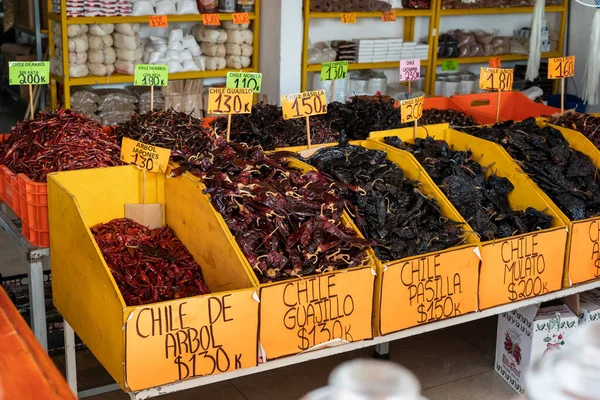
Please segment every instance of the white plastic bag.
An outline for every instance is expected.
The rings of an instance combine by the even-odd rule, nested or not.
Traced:
[[[600,76],[600,51],[597,50],[600,48],[600,9],[597,8],[594,13],[591,26],[590,39],[588,43],[587,56],[586,65],[584,71],[583,85],[584,85],[582,98],[588,105],[597,105],[599,98]]]
[[[114,63],[115,71],[116,72],[122,74],[132,75],[134,74],[135,66],[133,62],[129,61],[126,61],[118,60]]]
[[[164,52],[159,52],[155,51],[151,53],[148,62],[150,64],[160,64],[160,63],[165,61],[166,60]]]
[[[181,41],[173,41],[168,43],[168,50],[183,51],[184,49],[182,44]]]
[[[211,71],[225,69],[226,67],[226,62],[225,58],[221,57],[205,57],[206,69],[206,70]]]
[[[194,61],[190,59],[191,60],[184,60],[183,62],[183,66],[182,68],[183,72],[194,71],[199,71],[199,69],[195,62]]]
[[[138,46],[141,42],[138,34],[131,36],[124,35],[120,33],[114,33],[113,35],[114,43],[114,47],[122,49],[131,50],[136,50]]]
[[[141,24],[135,23],[126,23],[122,24],[116,24],[115,26],[115,30],[117,33],[121,33],[128,36],[132,36],[139,32],[141,28]]]
[[[131,50],[119,48],[116,48],[116,53],[117,59],[124,61],[135,61],[136,51],[137,50]]]
[[[199,12],[196,1],[194,0],[179,0],[176,5],[177,13],[178,14],[198,14]]]
[[[251,61],[249,57],[239,56],[230,55],[226,57],[226,64],[228,68],[240,69],[245,68],[249,66]]]
[[[85,64],[87,61],[88,57],[88,53],[86,52],[79,53],[75,52],[69,52],[69,63],[72,64]]]
[[[221,44],[205,43],[201,43],[201,47],[202,53],[208,56],[213,57],[225,57],[226,53],[226,50],[225,45]]]
[[[172,0],[161,0],[156,3],[155,10],[156,15],[168,15],[177,14],[176,9],[175,2]]]
[[[228,41],[228,34],[225,30],[221,29],[217,29],[207,28],[201,25],[196,25],[193,30],[194,37],[198,42],[215,43],[221,44]]]
[[[102,36],[88,35],[89,45],[89,49],[96,50],[102,50],[113,47],[113,37],[110,35]]]
[[[182,62],[179,56],[179,51],[173,50],[167,50],[165,54],[165,60],[167,61],[172,61],[170,60]]]
[[[198,56],[200,57],[195,57],[193,60],[196,64],[198,68],[199,71],[205,71],[206,69],[206,61],[204,56]]]
[[[192,47],[197,47],[198,45],[195,39],[192,35],[186,35],[184,38],[183,36],[182,45],[184,49],[188,49]]]
[[[113,64],[116,60],[116,54],[115,50],[111,47],[101,50],[89,50],[87,54],[88,54],[88,62],[98,64]]]
[[[88,63],[87,66],[89,70],[90,74],[98,76],[107,76],[112,74],[115,70],[115,66],[112,64],[105,65],[107,64]]]
[[[90,73],[86,64],[80,64],[82,65],[76,64],[74,64],[69,66],[69,73],[70,77],[76,78],[83,77],[87,76]]]
[[[179,56],[182,61],[191,60],[192,60],[193,57],[190,51],[188,50],[184,50],[180,52],[179,51]]]
[[[183,67],[181,62],[176,60],[171,60],[167,62],[168,68],[169,73],[174,73],[181,72],[183,71]]]
[[[183,39],[183,33],[182,29],[173,29],[169,31],[168,43],[177,42],[181,42]]]
[[[79,24],[75,24],[73,25],[68,25],[67,28],[67,33],[68,37],[75,37],[88,32],[88,25]],[[60,26],[56,24],[57,25],[53,24],[53,30],[56,25],[58,28],[58,30],[54,32],[60,36]]]
[[[197,57],[201,55],[201,50],[199,46],[197,45],[194,47],[192,47],[188,49],[192,55],[193,57]]]
[[[99,36],[103,36],[112,34],[115,29],[115,25],[113,24],[92,24],[89,29],[89,33],[92,35]]]
[[[147,15],[155,15],[153,2],[148,0],[137,0],[133,2],[132,13],[130,14],[134,16]]]

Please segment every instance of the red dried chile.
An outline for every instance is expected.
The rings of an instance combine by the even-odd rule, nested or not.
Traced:
[[[91,228],[92,233],[120,290],[125,302],[129,306],[139,305],[205,294],[210,292],[204,281],[200,265],[196,263],[184,244],[178,239],[172,229],[168,227],[164,227],[152,230],[130,219],[120,218],[103,224],[99,224]]]
[[[96,122],[72,111],[63,109],[54,113],[42,112],[34,119],[17,124],[10,137],[0,144],[0,165],[4,164],[15,173],[23,173],[34,181],[45,182],[47,173],[53,172],[113,166],[124,164],[120,160],[120,148],[117,144],[115,136],[109,133],[104,132],[101,126]]]

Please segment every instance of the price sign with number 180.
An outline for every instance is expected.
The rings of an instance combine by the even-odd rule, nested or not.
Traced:
[[[503,91],[508,91],[512,90],[514,69],[508,69],[483,67],[481,68],[479,84],[480,89],[488,90]]]

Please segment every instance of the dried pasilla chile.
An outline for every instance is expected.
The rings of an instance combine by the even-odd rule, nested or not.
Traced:
[[[47,174],[52,172],[95,168],[122,165],[120,158],[120,149],[113,134],[104,131],[100,125],[95,121],[70,110],[63,109],[54,113],[40,112],[35,119],[18,123],[7,140],[0,143],[0,165],[4,164],[15,173],[23,173],[34,181],[45,182]]]
[[[462,129],[468,134],[499,143],[521,167],[572,221],[600,215],[600,183],[597,169],[590,158],[577,150],[570,148],[569,144],[560,131],[550,126],[541,127],[537,125],[535,118],[530,118],[518,123],[509,121],[486,127]]]
[[[127,305],[132,306],[206,294],[210,292],[204,281],[201,269],[185,246],[176,236],[172,229],[168,227],[164,227],[152,230],[130,219],[114,219],[107,223],[99,224],[91,228],[92,233]]]
[[[117,125],[114,129],[119,142],[125,137],[156,146],[171,149],[171,159],[176,162],[185,163],[189,162],[202,163],[204,159],[199,155],[203,154],[207,155],[210,151],[211,143],[209,139],[213,134],[211,130],[202,124],[201,120],[182,112],[178,112],[171,109],[164,111],[153,111],[140,115],[134,115],[129,121]]]
[[[597,148],[600,148],[600,117],[593,116],[588,114],[584,114],[568,111],[567,112],[551,117],[550,123],[563,127],[578,131],[585,135]]]
[[[247,143],[251,145],[260,145],[266,150],[273,150],[277,148],[307,145],[306,126],[305,118],[283,120],[281,107],[261,103],[253,106],[251,114],[233,114],[232,119],[230,137],[233,141]],[[311,144],[318,144],[338,141],[338,133],[329,126],[326,120],[313,116],[310,121],[311,139]],[[227,118],[219,118],[215,123],[215,128],[218,135],[226,134]]]
[[[465,113],[451,109],[445,109],[445,110],[434,108],[423,110],[422,116],[418,121],[418,125],[430,125],[434,124],[447,123],[452,127],[468,127],[477,125],[476,121],[471,116],[467,116]],[[414,125],[414,123],[406,123],[401,125],[404,127],[409,127]]]
[[[525,211],[513,210],[509,207],[508,195],[514,188],[513,184],[505,177],[498,176],[493,173],[486,178],[487,168],[482,166],[474,159],[471,151],[459,151],[451,149],[447,142],[429,137],[425,139],[417,138],[413,144],[403,142],[397,137],[392,136],[384,139],[385,143],[412,153],[452,203],[483,240],[491,240],[526,233],[537,230],[550,228],[552,224],[552,216],[529,206]]]
[[[418,182],[407,179],[402,169],[392,162],[386,159],[387,153],[377,150],[370,150],[357,146],[337,146],[319,149],[308,161],[319,170],[336,179],[338,188],[346,201],[346,205],[363,235],[378,244],[373,248],[379,259],[385,261],[401,259],[410,256],[441,250],[463,243],[463,230],[460,224],[443,216],[435,199],[429,198],[420,191]]]

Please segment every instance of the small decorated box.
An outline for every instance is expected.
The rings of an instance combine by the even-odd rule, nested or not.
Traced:
[[[586,292],[580,294],[579,319],[579,325],[591,322],[600,322],[600,290],[597,289]]]

